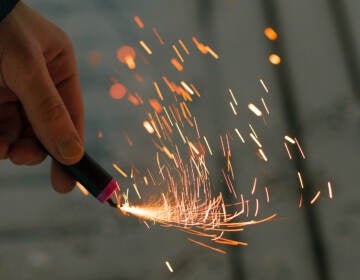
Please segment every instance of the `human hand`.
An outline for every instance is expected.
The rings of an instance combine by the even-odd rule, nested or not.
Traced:
[[[81,159],[83,152],[83,132],[84,126],[82,97],[73,49],[70,41],[64,32],[20,1],[13,10],[0,23],[0,159],[9,159],[16,164],[32,165],[41,163],[46,158],[46,153],[43,147],[57,160],[64,164],[73,164]],[[52,183],[56,191],[63,193],[70,191],[74,185],[74,181],[53,160],[51,168]]]

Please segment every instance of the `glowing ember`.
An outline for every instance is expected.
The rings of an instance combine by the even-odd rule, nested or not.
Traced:
[[[278,37],[278,35],[274,29],[270,27],[268,27],[264,29],[264,34],[268,39],[273,41],[277,39]]]
[[[270,64],[271,63],[275,65],[277,65],[281,63],[281,57],[279,55],[275,54],[270,54],[269,57]]]
[[[139,16],[134,16],[134,20],[136,24],[137,24],[139,28],[144,28],[144,25],[142,21]]]
[[[127,65],[130,70],[135,69],[136,67],[135,59],[136,55],[135,51],[132,47],[128,46],[123,46],[117,50],[117,59],[122,63]]]
[[[116,83],[112,85],[109,91],[112,98],[117,99],[121,99],[126,95],[127,91],[126,87],[122,84],[118,83]]]

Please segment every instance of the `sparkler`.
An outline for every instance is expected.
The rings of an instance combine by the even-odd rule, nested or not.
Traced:
[[[188,103],[201,96],[195,83],[179,79],[176,83],[165,75],[155,81],[150,81],[155,97],[143,99],[139,93],[130,94],[125,86],[116,81],[110,88],[110,95],[117,100],[127,96],[128,101],[144,109],[146,117],[141,126],[149,133],[156,149],[156,170],[146,168],[146,174],[136,173],[132,167],[130,177],[132,189],[136,192],[139,202],[130,201],[129,196],[129,188],[120,190],[109,174],[105,176],[110,183],[99,182],[100,188],[89,187],[88,174],[78,173],[78,168],[70,170],[77,180],[94,195],[98,197],[102,190],[107,188],[106,184],[110,184],[111,191],[101,196],[101,201],[107,201],[126,215],[131,215],[144,221],[145,225],[149,228],[149,221],[168,227],[172,227],[206,240],[205,243],[188,237],[189,241],[220,253],[227,253],[222,249],[206,244],[210,241],[216,245],[247,246],[246,242],[226,238],[226,233],[243,231],[246,226],[254,225],[276,219],[276,212],[261,219],[262,201],[256,194],[262,193],[266,203],[270,203],[269,186],[259,189],[256,176],[249,197],[240,192],[235,184],[235,175],[232,165],[231,144],[236,135],[244,145],[245,139],[237,127],[231,133],[227,131],[218,137],[226,166],[221,169],[221,174],[228,191],[232,197],[231,203],[224,200],[223,192],[215,193],[206,163],[207,155],[214,156],[213,151],[207,137],[201,134],[196,118],[189,108]],[[169,45],[176,56],[168,59],[173,67],[180,72],[185,71],[184,58],[195,53],[179,38],[179,48],[174,44]],[[131,46],[123,46],[117,50],[117,59],[133,71],[137,66],[135,62],[136,52]],[[256,155],[265,162],[269,161],[264,151],[265,144],[260,141],[262,135],[255,132],[253,126],[249,124],[250,131],[249,136],[256,146]],[[297,147],[304,160],[305,154],[297,139],[286,135],[282,140],[288,157],[292,159],[290,148]],[[263,97],[261,97],[262,109],[249,101],[247,108],[258,117],[264,117],[265,112],[270,116],[270,110]],[[192,37],[195,48],[203,55],[209,54],[215,59],[219,59],[219,55],[209,46]],[[234,115],[238,117],[241,106],[232,90],[228,89],[231,100],[229,104]],[[148,197],[142,196],[141,189],[143,183],[148,188],[156,187],[156,193]],[[141,39],[139,43],[149,56],[157,51],[155,45],[151,48]],[[265,36],[271,40],[276,40],[278,35],[271,27],[264,31]],[[279,54],[271,54],[268,60],[274,65],[282,63]],[[164,41],[160,36],[156,28],[151,29],[160,44],[164,46]],[[266,94],[269,94],[269,88],[262,79],[258,79]],[[112,165],[124,178],[128,176],[118,165]],[[137,15],[134,19],[139,28],[144,28],[144,24]],[[104,171],[98,172],[98,165],[92,175],[104,178]],[[332,183],[328,182],[328,194],[333,199]],[[314,204],[320,196],[320,189],[309,203]],[[302,189],[304,188],[300,172],[297,172],[298,178]],[[303,205],[303,196],[300,192],[299,208]],[[115,196],[116,202],[109,200],[111,194]],[[169,96],[173,98],[171,104],[162,104],[169,102]],[[170,264],[166,262],[168,269],[172,272]],[[193,134],[187,133],[189,128]]]

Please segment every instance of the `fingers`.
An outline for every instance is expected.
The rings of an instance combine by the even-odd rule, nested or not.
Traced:
[[[71,191],[74,188],[75,184],[75,180],[74,180],[64,171],[62,167],[58,165],[59,164],[54,161],[52,161],[51,168],[51,181],[53,186],[55,190],[56,191],[60,193],[67,193]]]
[[[29,79],[27,71],[18,70],[19,78],[23,83],[14,90],[23,106],[27,117],[37,137],[47,150],[54,157],[60,162],[64,164],[73,164],[80,160],[83,152],[82,140],[77,131],[72,121],[69,113],[63,101],[54,85],[50,76],[43,58],[40,55],[39,60],[32,64],[32,68],[33,73]]]
[[[22,165],[33,165],[40,164],[46,157],[46,153],[43,149],[38,141],[34,138],[22,138],[13,143],[10,148],[8,154],[9,159],[15,164]]]

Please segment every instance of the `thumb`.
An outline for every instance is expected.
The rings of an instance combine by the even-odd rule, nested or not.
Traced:
[[[61,163],[66,164],[71,164],[75,163],[81,159],[83,152],[83,147],[81,138],[76,130],[69,113],[51,78],[45,63],[43,59],[32,64],[31,75],[26,71],[19,71],[17,79],[21,84],[15,92],[23,106],[27,117],[38,139],[52,156]],[[23,77],[20,73],[24,73]]]

